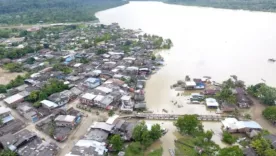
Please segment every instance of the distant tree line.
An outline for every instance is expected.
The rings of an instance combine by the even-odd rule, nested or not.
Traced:
[[[69,22],[90,21],[96,20],[96,17],[94,16],[95,12],[113,7],[127,3],[121,0],[0,0],[0,24],[31,24],[40,22],[49,23]]]

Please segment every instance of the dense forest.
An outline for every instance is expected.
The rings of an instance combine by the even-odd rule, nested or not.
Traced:
[[[0,0],[0,24],[32,24],[40,22],[48,23],[69,22],[91,21],[96,19],[95,15],[94,17],[95,12],[124,4],[127,1],[119,0]]]
[[[164,2],[171,3],[187,5],[198,6],[211,7],[218,8],[237,9],[247,10],[258,11],[262,11],[275,12],[276,10],[276,0],[163,0]]]

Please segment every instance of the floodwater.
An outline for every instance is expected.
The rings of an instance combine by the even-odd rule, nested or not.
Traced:
[[[247,85],[261,82],[263,78],[268,85],[276,86],[276,73],[276,65],[267,61],[270,58],[276,58],[276,14],[272,13],[252,12],[248,11],[207,8],[166,4],[159,2],[131,2],[128,4],[115,8],[99,12],[96,15],[102,24],[110,24],[116,21],[122,27],[130,29],[137,29],[141,28],[145,33],[154,34],[171,39],[174,45],[170,50],[162,51],[161,54],[165,59],[166,65],[148,80],[146,86],[146,100],[148,109],[157,113],[163,113],[161,109],[166,109],[168,113],[187,114],[215,114],[215,112],[207,110],[204,105],[198,105],[188,104],[188,97],[181,96],[177,96],[177,91],[170,89],[170,86],[187,75],[193,78],[207,76],[211,76],[213,80],[220,82],[229,78],[230,75],[237,75],[239,79],[244,80]],[[213,138],[222,148],[224,145],[220,143],[221,123],[208,122],[204,123],[205,129],[212,129],[215,133]],[[169,132],[161,140],[164,151],[164,155],[168,155],[167,150],[173,147],[173,140],[177,137]],[[172,122],[165,123],[169,125],[169,131],[173,130]]]

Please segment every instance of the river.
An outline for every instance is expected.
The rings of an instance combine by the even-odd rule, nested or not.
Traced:
[[[169,88],[178,80],[185,78],[185,75],[189,75],[193,78],[195,77],[210,76],[215,80],[219,82],[229,78],[230,75],[237,75],[239,79],[244,80],[247,85],[257,83],[264,79],[268,85],[276,86],[276,74],[272,71],[276,71],[276,65],[268,62],[268,58],[276,58],[276,48],[275,44],[276,40],[276,14],[272,13],[252,12],[248,11],[207,8],[166,4],[159,2],[130,2],[129,4],[99,12],[96,15],[102,24],[109,24],[114,22],[119,23],[121,27],[132,29],[137,29],[141,28],[144,32],[161,36],[165,38],[170,38],[174,45],[170,50],[161,52],[166,62],[165,66],[148,80],[146,86],[146,100],[148,109],[160,114],[163,108],[167,109],[170,113],[193,114],[215,114],[205,109],[204,105],[193,105],[187,104],[187,97],[176,96],[177,92]],[[215,123],[204,123],[206,129],[212,128],[219,135],[221,124]],[[164,154],[167,155],[168,144],[174,144],[163,137],[163,142]],[[184,107],[179,108],[170,101],[176,101]],[[176,139],[169,134],[170,139]],[[219,140],[216,135],[212,138]]]

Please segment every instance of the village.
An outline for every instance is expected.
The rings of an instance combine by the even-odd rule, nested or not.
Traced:
[[[119,135],[123,142],[129,143],[134,140],[133,133],[136,126],[141,124],[139,120],[144,120],[148,131],[151,131],[154,124],[148,123],[147,120],[177,120],[184,115],[162,107],[160,113],[148,109],[145,100],[145,89],[146,81],[165,64],[164,60],[157,52],[172,47],[172,40],[153,35],[142,34],[140,30],[131,30],[120,28],[116,22],[110,25],[95,24],[75,25],[55,25],[51,27],[35,27],[24,30],[16,30],[10,39],[0,39],[1,45],[6,48],[0,52],[1,57],[0,64],[2,68],[11,72],[24,72],[25,74],[17,77],[9,83],[1,86],[0,119],[0,147],[16,152],[19,156],[54,156],[59,155],[63,156],[104,155],[115,151],[114,145],[110,144],[110,136]],[[252,99],[247,92],[245,84],[234,76],[222,83],[214,82],[209,76],[192,79],[186,75],[185,80],[181,80],[171,86],[171,90],[177,90],[177,98],[187,98],[189,106],[204,105],[210,114],[195,113],[197,120],[202,121],[222,122],[222,130],[228,134],[237,133],[244,134],[240,139],[247,137],[252,138],[263,133],[263,127],[251,119],[250,113],[243,113],[253,105]],[[254,149],[249,145],[243,148],[244,156],[254,156]],[[177,109],[184,108],[182,103],[173,100],[167,104],[172,105]],[[270,134],[265,136],[274,144],[276,140],[276,135]],[[167,134],[168,129],[161,127],[162,136]],[[171,156],[177,155],[178,150],[170,150]],[[119,156],[129,156],[123,151],[118,151]]]

